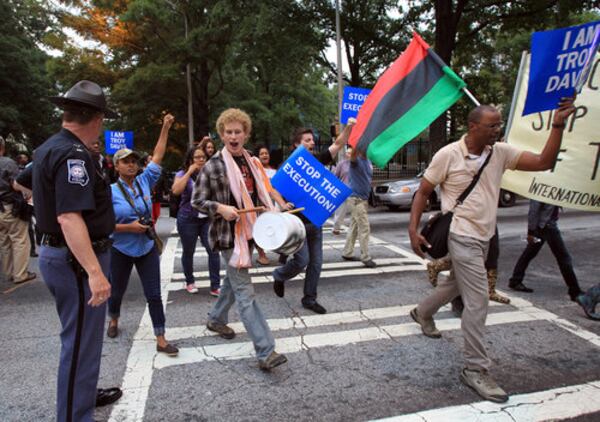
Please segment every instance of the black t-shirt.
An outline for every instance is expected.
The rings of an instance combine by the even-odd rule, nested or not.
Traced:
[[[51,137],[34,152],[32,176],[33,197],[35,209],[36,223],[42,233],[51,234],[62,234],[60,226],[57,220],[58,215],[70,212],[81,212],[91,239],[95,240],[106,237],[113,232],[115,225],[115,218],[112,203],[111,191],[109,181],[105,179],[97,160],[93,159],[90,152],[74,134],[64,128]]]
[[[258,192],[256,188],[256,182],[254,178],[250,168],[244,156],[233,156],[234,160],[238,166],[240,170],[246,186],[248,192],[254,205],[257,206],[259,205]],[[235,200],[234,198],[232,204],[236,204]]]

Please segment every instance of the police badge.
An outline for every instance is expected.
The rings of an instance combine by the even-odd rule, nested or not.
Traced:
[[[89,181],[89,177],[85,167],[85,164],[84,160],[76,159],[67,159],[68,173],[68,183],[73,184],[78,184],[82,186],[86,186]]]

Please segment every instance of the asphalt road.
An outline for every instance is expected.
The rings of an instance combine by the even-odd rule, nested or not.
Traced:
[[[554,258],[546,246],[531,265],[524,283],[536,290],[532,295],[507,291],[507,280],[525,244],[527,201],[520,201],[515,207],[498,210],[501,245],[499,288],[512,297],[512,305],[490,306],[486,340],[495,364],[493,375],[513,397],[503,406],[484,403],[459,381],[462,340],[459,321],[444,309],[436,317],[444,338],[435,341],[421,335],[407,313],[430,289],[423,263],[410,252],[407,235],[408,212],[391,212],[381,208],[371,210],[372,256],[380,265],[374,271],[340,259],[344,236],[332,236],[330,225],[325,228],[324,268],[319,289],[319,300],[329,311],[320,317],[300,307],[303,280],[287,282],[285,299],[275,297],[269,277],[273,267],[259,267],[253,274],[257,298],[277,340],[278,350],[285,352],[290,362],[268,374],[258,370],[247,334],[239,327],[237,310],[230,313],[239,335],[230,342],[208,334],[204,329],[206,315],[214,301],[204,286],[196,296],[182,290],[180,251],[173,218],[161,217],[159,231],[167,242],[161,265],[167,320],[167,336],[182,350],[178,358],[156,356],[151,327],[139,281],[135,271],[122,307],[121,334],[117,339],[105,339],[99,386],[121,385],[126,392],[116,405],[96,411],[97,420],[132,421],[310,421],[360,421],[394,417],[399,421],[508,420],[561,420],[600,421],[600,323],[586,319],[577,305],[570,301]],[[0,421],[53,421],[60,328],[52,298],[41,279],[0,297],[0,336],[4,340],[0,361]],[[598,248],[600,244],[600,218],[595,214],[568,210],[561,215],[560,225],[583,289],[598,283]],[[194,264],[201,282],[206,281],[206,260],[200,247]],[[13,286],[0,280],[0,292]],[[31,268],[38,270],[34,258]]]

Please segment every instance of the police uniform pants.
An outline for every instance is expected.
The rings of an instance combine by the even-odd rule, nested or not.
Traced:
[[[426,318],[432,317],[440,308],[457,296],[461,295],[464,303],[461,324],[464,340],[464,347],[465,367],[471,370],[488,370],[491,365],[484,342],[485,325],[489,303],[487,274],[484,264],[487,255],[489,241],[484,241],[469,237],[457,235],[450,231],[448,241],[449,256],[452,262],[452,269],[449,277],[439,281],[434,291],[418,305],[417,312],[421,317]]]
[[[68,420],[68,406],[72,407],[72,421],[92,421],[96,398],[103,338],[103,331],[106,309],[106,304],[94,308],[87,304],[91,296],[86,276],[80,286],[71,267],[67,260],[68,249],[41,246],[39,257],[39,265],[43,278],[54,298],[62,329],[60,336],[61,340],[61,348],[57,387],[57,421],[62,422]],[[97,255],[104,274],[108,275],[110,260],[109,252]],[[72,398],[68,397],[72,390]]]

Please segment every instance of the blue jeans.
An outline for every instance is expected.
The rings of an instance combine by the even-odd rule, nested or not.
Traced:
[[[57,410],[57,421],[67,421],[68,395],[70,380],[73,380],[72,416],[74,421],[92,422],[94,413],[103,340],[103,332],[106,310],[106,304],[94,307],[87,304],[91,296],[87,275],[79,285],[68,259],[68,248],[57,248],[46,246],[40,246],[39,267],[44,280],[54,299],[62,329],[60,335],[61,342],[60,361],[58,370],[56,406]],[[104,273],[108,276],[111,255],[107,252],[96,255]],[[75,359],[78,365],[71,365]]]
[[[513,286],[522,282],[525,276],[525,272],[530,262],[539,252],[545,243],[547,242],[559,266],[559,268],[564,280],[568,287],[568,294],[573,301],[579,295],[583,293],[580,288],[572,264],[572,259],[565,245],[558,227],[554,225],[549,225],[539,230],[539,235],[541,239],[539,243],[528,244],[516,264],[508,285]]]
[[[296,276],[306,268],[306,273],[304,287],[304,296],[301,303],[307,304],[311,304],[315,302],[317,297],[317,288],[323,263],[322,246],[323,239],[322,234],[322,229],[309,222],[305,222],[306,238],[304,243],[299,251],[284,265],[276,269],[273,273],[274,280],[279,281],[286,281]]]
[[[108,302],[108,312],[110,317],[115,319],[119,318],[122,300],[127,288],[132,268],[134,264],[138,273],[148,305],[150,315],[154,330],[155,336],[164,335],[165,331],[165,316],[161,296],[160,273],[160,265],[159,256],[155,247],[147,254],[140,257],[132,257],[124,254],[113,247],[111,251],[110,281],[111,285],[111,295]]]
[[[227,264],[226,269],[226,275],[223,281],[220,294],[218,299],[208,316],[210,321],[222,324],[228,324],[228,313],[233,303],[237,301],[240,318],[253,343],[258,360],[264,360],[275,350],[275,342],[269,327],[263,314],[258,304],[255,299],[255,295],[248,269],[244,268],[238,269],[229,265],[229,260],[234,250],[232,249],[221,251],[224,260]]]
[[[219,288],[220,284],[220,262],[219,253],[210,249],[208,237],[208,233],[210,222],[208,218],[202,218],[183,216],[179,213],[177,217],[177,228],[181,241],[183,249],[181,260],[186,281],[188,285],[195,282],[193,274],[193,260],[197,242],[199,237],[208,255],[210,286],[211,290],[215,290]]]

